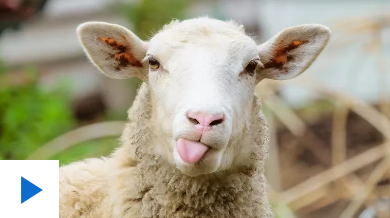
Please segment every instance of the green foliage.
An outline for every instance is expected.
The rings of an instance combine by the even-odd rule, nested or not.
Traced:
[[[191,1],[189,0],[143,0],[132,3],[120,4],[118,8],[125,18],[127,18],[133,25],[132,31],[134,31],[140,38],[145,39],[151,35],[152,31],[156,31],[160,28],[165,24],[169,22],[173,19],[180,19],[185,18],[186,9]]]
[[[32,69],[26,69],[25,72],[32,82],[22,86],[14,86],[0,87],[0,159],[24,159],[30,154],[45,143],[57,136],[67,131],[72,127],[74,122],[66,98],[65,90],[60,88],[51,92],[45,92],[38,87],[36,79],[36,72]],[[0,80],[5,80],[8,69],[0,64]]]
[[[25,72],[33,82],[23,86],[13,87],[0,87],[0,159],[24,159],[38,148],[55,137],[59,136],[68,131],[74,126],[75,122],[72,117],[71,110],[66,99],[66,93],[64,89],[60,88],[50,92],[45,92],[38,87],[34,69],[26,69]],[[186,9],[191,0],[142,0],[130,3],[123,3],[116,6],[121,14],[133,25],[131,29],[141,38],[146,39],[152,32],[157,30],[173,19],[181,19],[185,18]],[[87,142],[74,146],[59,154],[54,155],[51,159],[59,159],[61,164],[65,164],[89,157],[94,157],[104,155],[108,155],[117,144],[114,138],[108,138]],[[0,63],[0,81],[5,78],[4,76],[10,70]],[[134,84],[134,88],[138,87]]]

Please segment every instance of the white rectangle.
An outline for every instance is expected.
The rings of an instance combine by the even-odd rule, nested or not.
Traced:
[[[54,218],[59,216],[59,160],[0,160],[0,218],[23,218],[27,217],[36,218]],[[23,203],[21,203],[21,176],[43,190]]]

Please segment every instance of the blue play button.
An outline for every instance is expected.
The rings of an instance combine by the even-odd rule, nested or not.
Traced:
[[[42,191],[42,189],[38,187],[26,179],[22,177],[21,178],[21,204],[23,204],[23,203],[31,198]]]

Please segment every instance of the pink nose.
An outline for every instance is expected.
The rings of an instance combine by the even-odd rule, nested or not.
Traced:
[[[194,124],[196,125],[200,125],[204,127],[209,127],[214,126],[220,124],[224,121],[224,115],[222,114],[210,114],[202,112],[188,112],[187,116],[189,120],[190,121]]]

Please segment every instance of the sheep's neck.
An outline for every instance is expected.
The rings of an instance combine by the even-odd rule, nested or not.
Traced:
[[[142,203],[142,217],[157,217],[257,217],[262,217],[261,214],[265,214],[265,209],[260,206],[263,204],[264,192],[265,188],[260,185],[265,183],[262,174],[254,168],[243,169],[239,172],[233,172],[212,176],[204,176],[192,178],[182,174],[181,172],[168,165],[141,163],[136,167],[139,167],[141,185],[143,194]]]

